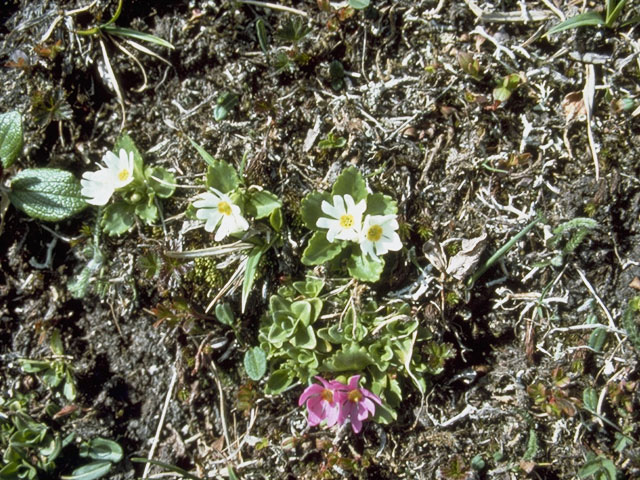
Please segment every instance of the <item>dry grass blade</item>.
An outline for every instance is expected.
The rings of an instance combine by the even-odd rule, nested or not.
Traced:
[[[593,160],[595,169],[595,180],[599,181],[599,162],[592,131],[592,124],[595,88],[595,69],[593,64],[587,64],[586,69],[586,76],[585,85],[583,91],[583,96],[587,119],[587,131],[589,146]]]
[[[106,69],[109,76],[108,80],[114,88],[121,110],[122,115],[121,128],[119,129],[124,130],[125,125],[126,121],[126,112],[123,95],[109,59],[109,58],[104,41],[100,36],[99,41],[105,64]]]
[[[141,71],[143,78],[143,82],[142,86],[133,90],[139,93],[145,90],[148,84],[148,81],[146,72],[140,61],[139,61],[135,55],[128,50],[118,42],[113,39],[112,40],[115,46],[126,55],[131,58]]]

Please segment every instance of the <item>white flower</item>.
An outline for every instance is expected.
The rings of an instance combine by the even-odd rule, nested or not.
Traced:
[[[321,210],[332,218],[320,217],[316,223],[316,227],[329,229],[326,235],[328,241],[332,242],[336,239],[341,240],[358,241],[362,222],[362,217],[366,208],[366,202],[363,198],[357,205],[349,193],[343,196],[333,195],[333,205],[326,201],[321,202]]]
[[[219,225],[220,225],[214,237],[215,241],[220,241],[230,234],[245,231],[249,228],[248,222],[242,215],[239,207],[233,203],[231,199],[226,195],[212,188],[212,192],[206,192],[199,195],[197,200],[192,203],[198,209],[196,213],[196,217],[206,222],[204,227],[206,231],[211,232]]]
[[[87,203],[94,205],[105,205],[116,190],[121,189],[133,181],[133,171],[134,165],[133,152],[129,152],[120,148],[119,157],[109,150],[101,159],[107,167],[102,167],[97,171],[84,173],[81,180],[81,194],[86,197]]]
[[[402,247],[402,243],[399,236],[396,232],[399,226],[395,215],[367,215],[364,221],[360,237],[360,245],[363,255],[370,255],[375,261],[380,261],[378,255],[383,255],[390,251],[399,251]]]

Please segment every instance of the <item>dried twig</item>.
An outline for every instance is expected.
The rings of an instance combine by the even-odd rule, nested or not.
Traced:
[[[295,14],[300,15],[304,17],[308,17],[307,13],[303,11],[293,8],[281,5],[265,2],[253,0],[238,0],[238,3],[242,3],[257,6],[273,9]]]
[[[165,402],[163,408],[154,439],[147,459],[153,459],[155,452],[164,423],[169,404],[172,394],[177,378],[177,372],[174,366],[170,384],[165,398]],[[148,479],[149,470],[151,466],[151,463],[147,462],[144,469],[143,474],[143,480]]]

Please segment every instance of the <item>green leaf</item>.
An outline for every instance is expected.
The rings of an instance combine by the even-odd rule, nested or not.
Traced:
[[[119,462],[122,458],[123,454],[123,450],[119,444],[111,440],[97,437],[82,445],[80,452],[80,457],[89,458],[96,460],[109,461],[115,463]]]
[[[370,3],[370,0],[349,0],[349,6],[355,9],[360,10],[364,9],[368,7]]]
[[[371,194],[367,197],[367,208],[364,215],[384,215],[397,214],[397,202],[390,197],[390,196],[379,193]]]
[[[60,335],[60,331],[58,329],[54,329],[51,335],[50,343],[50,347],[53,354],[59,356],[64,355],[64,350],[62,342]]]
[[[66,399],[72,402],[76,399],[77,391],[75,383],[70,371],[68,369],[66,372],[64,385],[63,388],[63,393]]]
[[[202,158],[209,166],[214,167],[216,166],[216,160],[203,148],[191,139],[192,138],[187,137],[192,146],[193,146]]]
[[[360,172],[356,167],[348,167],[338,176],[332,190],[332,195],[344,195],[349,194],[354,199],[355,203],[367,198],[368,194],[365,181]]]
[[[0,160],[2,167],[7,168],[12,165],[21,152],[23,143],[22,120],[21,113],[14,111],[0,114]]]
[[[510,97],[512,93],[513,92],[505,87],[498,87],[493,90],[493,94],[494,100],[501,102],[506,102]]]
[[[313,234],[308,245],[303,253],[302,260],[301,260],[303,264],[308,266],[321,264],[331,260],[341,253],[344,243],[342,242],[336,242],[332,243],[327,240],[325,231],[318,231]]]
[[[22,369],[25,373],[37,373],[47,369],[51,366],[49,361],[43,361],[28,359],[18,359],[18,363],[19,362]]]
[[[226,117],[230,110],[234,108],[239,102],[238,96],[234,93],[230,92],[223,92],[218,99],[216,107],[214,109],[214,119],[217,121],[221,121]]]
[[[622,12],[622,10],[626,4],[626,0],[621,0],[615,4],[615,7],[611,8],[614,4],[614,0],[607,0],[607,9],[605,23],[606,27],[611,27],[614,22],[615,22]]]
[[[289,341],[293,346],[304,349],[311,350],[316,347],[317,343],[313,328],[310,326],[300,328],[300,327],[297,328],[294,337]]]
[[[215,315],[219,322],[223,324],[228,326],[232,326],[234,322],[234,317],[233,313],[229,304],[225,302],[226,303],[217,303],[215,310]]]
[[[281,393],[292,383],[293,379],[292,372],[286,369],[280,369],[273,372],[270,376],[268,380],[266,385],[265,390],[268,394],[277,394]]]
[[[586,409],[592,412],[597,412],[598,399],[598,395],[595,389],[591,387],[587,387],[583,392],[583,403]]]
[[[125,37],[156,44],[170,49],[174,49],[173,45],[167,41],[154,35],[123,27],[118,27],[114,25],[105,25],[100,28],[108,34]]]
[[[274,231],[279,232],[281,231],[283,224],[283,220],[282,213],[280,208],[276,208],[271,214],[269,217],[269,222]]]
[[[546,36],[560,32],[568,29],[577,28],[584,26],[588,26],[605,25],[605,21],[600,14],[594,11],[589,11],[570,18],[552,27],[545,35]]]
[[[640,296],[637,296],[630,300],[627,307],[623,313],[621,321],[622,326],[626,332],[629,340],[636,350],[640,350],[640,330],[637,319],[640,311]]]
[[[141,202],[135,205],[135,214],[148,225],[153,225],[157,221],[158,217],[158,209],[153,199],[153,194],[148,197],[146,202]]]
[[[74,470],[71,475],[63,475],[59,478],[63,480],[92,480],[100,478],[107,474],[111,470],[112,463],[108,461],[96,461],[83,466]]]
[[[268,248],[268,246],[262,246],[260,247],[254,247],[251,251],[248,256],[243,282],[241,302],[241,311],[244,313],[247,301],[255,280],[255,276],[259,262],[261,257]]]
[[[305,281],[298,281],[293,283],[293,286],[296,291],[308,298],[313,298],[318,296],[324,286],[324,280],[320,278],[316,278],[308,276]]]
[[[208,187],[214,188],[225,194],[237,188],[240,183],[240,179],[235,169],[228,163],[222,160],[213,160],[213,164],[208,169],[206,183]]]
[[[268,52],[266,28],[262,19],[258,19],[256,22],[256,32],[259,43],[262,50],[266,56]]]
[[[311,192],[302,200],[301,207],[301,216],[305,226],[311,230],[317,230],[316,224],[319,217],[326,215],[322,211],[321,206],[323,201],[331,202],[331,196],[325,192]]]
[[[135,223],[135,206],[122,201],[119,201],[106,207],[101,223],[104,231],[111,236],[115,236],[120,235],[128,231]]]
[[[245,352],[244,359],[244,367],[249,377],[254,381],[258,381],[265,375],[267,365],[265,352],[259,347],[253,347]]]
[[[149,186],[159,198],[168,198],[172,196],[175,191],[176,185],[175,177],[171,172],[164,168],[160,167],[147,167],[145,172]]]
[[[305,300],[300,300],[292,303],[290,307],[291,312],[296,320],[297,320],[305,326],[310,326],[312,308],[310,303]]]
[[[601,352],[603,348],[605,342],[607,338],[607,333],[606,329],[602,328],[595,328],[591,334],[589,340],[589,345],[593,350],[597,352]]]
[[[249,191],[248,209],[248,213],[256,219],[264,218],[271,215],[274,211],[282,206],[281,200],[278,200],[277,196],[270,192],[265,190]]]
[[[133,174],[135,180],[141,183],[144,183],[145,177],[144,173],[143,158],[134,141],[127,133],[123,133],[116,141],[113,148],[113,153],[118,157],[120,149],[124,149],[125,151],[133,153],[134,163],[134,170]]]
[[[598,456],[599,457],[594,457],[587,461],[578,472],[578,477],[582,479],[598,474],[605,474],[609,480],[616,480],[617,472],[614,463],[606,457]],[[596,477],[600,479],[604,477]]]
[[[330,371],[335,372],[353,371],[360,372],[368,366],[376,363],[376,360],[362,347],[353,345],[348,348],[337,353],[328,359],[324,361],[323,366]]]
[[[70,173],[60,169],[39,168],[37,169],[26,169],[14,176],[11,181],[10,201],[13,205],[33,218],[49,221],[59,221],[69,217],[79,212],[87,206],[81,194],[81,187],[79,181]]]
[[[522,458],[522,460],[527,461],[532,461],[536,456],[538,454],[539,448],[537,437],[535,430],[532,427],[529,431],[529,436],[526,449]]]
[[[386,424],[390,424],[397,420],[397,412],[386,403],[383,403],[383,405],[375,405],[376,410],[373,419],[376,423]]]
[[[348,270],[351,276],[359,280],[367,282],[374,282],[378,281],[384,268],[384,260],[380,258],[380,261],[372,260],[369,256],[353,254],[349,259],[347,264]]]

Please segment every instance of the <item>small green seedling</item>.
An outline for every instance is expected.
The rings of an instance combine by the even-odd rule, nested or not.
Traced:
[[[494,100],[503,103],[507,101],[515,90],[522,84],[522,78],[517,74],[511,74],[504,77],[503,78],[498,86],[493,90],[493,94]]]
[[[322,150],[337,149],[342,148],[346,146],[347,140],[343,137],[334,135],[334,133],[330,132],[325,139],[318,141],[318,147]]]
[[[73,374],[72,358],[64,354],[60,333],[58,330],[54,330],[51,335],[50,346],[52,353],[51,357],[43,360],[25,359],[20,359],[19,362],[22,368],[25,373],[34,373],[52,390],[62,392],[67,401],[74,401],[77,395],[77,391]]]
[[[472,77],[476,80],[480,80],[483,76],[481,70],[478,60],[474,58],[472,54],[468,53],[469,52],[459,51],[457,57],[458,63],[463,71]]]

